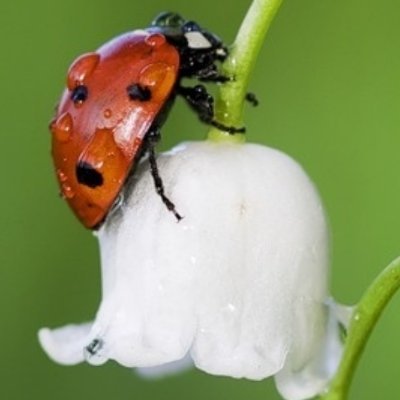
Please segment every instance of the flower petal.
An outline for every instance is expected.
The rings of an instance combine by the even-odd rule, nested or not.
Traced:
[[[68,365],[73,365],[84,361],[84,349],[88,342],[88,337],[92,323],[86,323],[79,325],[68,325],[62,328],[51,330],[47,328],[43,328],[38,332],[39,341],[42,347],[51,359],[61,364]]]
[[[142,377],[149,379],[157,379],[162,378],[182,372],[191,369],[193,366],[193,362],[191,357],[188,352],[182,359],[168,363],[167,363],[153,367],[143,368],[137,368],[136,370],[138,374]]]
[[[314,342],[314,351],[310,353],[313,357],[305,364],[300,366],[294,362],[293,357],[289,357],[283,369],[275,376],[275,380],[278,390],[283,397],[288,400],[299,400],[311,398],[325,390],[328,382],[334,374],[339,364],[342,352],[342,344],[340,336],[339,322],[337,317],[338,311],[341,312],[345,308],[341,306],[336,306],[333,301],[329,301],[326,307],[328,313],[325,328],[322,324],[323,331],[318,336],[313,338]]]
[[[313,348],[309,333],[324,316],[323,303],[326,297],[327,239],[324,212],[312,184],[297,164],[280,152],[260,146],[204,143],[189,143],[159,158],[158,163],[168,194],[184,218],[179,224],[162,203],[154,190],[148,170],[138,170],[135,183],[131,183],[126,202],[110,219],[99,233],[105,282],[103,304],[114,304],[112,313],[100,311],[97,320],[101,326],[107,326],[105,342],[113,342],[110,357],[127,366],[148,366],[180,359],[190,349],[196,366],[210,373],[260,379],[273,374],[281,369],[292,346],[294,332],[304,343],[306,356],[300,355],[300,364]],[[310,305],[310,311],[295,325],[292,306],[304,297]]]

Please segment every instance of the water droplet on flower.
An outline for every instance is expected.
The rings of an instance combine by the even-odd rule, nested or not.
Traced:
[[[72,134],[73,122],[72,118],[70,114],[66,112],[61,115],[55,122],[51,124],[51,130],[55,137],[55,139],[61,142],[66,142],[70,140]]]
[[[226,308],[229,312],[233,312],[232,313],[236,311],[236,307],[231,303],[227,303],[229,304],[226,306]]]

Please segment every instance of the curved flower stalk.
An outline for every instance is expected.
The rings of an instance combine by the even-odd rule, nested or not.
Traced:
[[[281,152],[255,144],[214,143],[209,141],[184,144],[159,157],[159,165],[168,194],[184,218],[178,223],[172,213],[168,212],[155,192],[147,162],[143,162],[127,186],[124,204],[111,215],[98,233],[102,263],[103,297],[95,322],[52,330],[42,329],[39,335],[42,346],[52,359],[63,364],[74,364],[84,361],[97,365],[112,359],[128,367],[154,367],[182,359],[188,354],[198,368],[212,374],[259,380],[274,375],[278,389],[285,398],[292,400],[310,398],[324,389],[335,370],[341,354],[338,325],[334,306],[330,305],[327,284],[329,250],[326,222],[323,208],[314,187],[299,165]]]

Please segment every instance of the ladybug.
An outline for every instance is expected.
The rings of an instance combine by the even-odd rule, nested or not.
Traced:
[[[213,99],[201,83],[193,87],[183,87],[182,78],[194,78],[206,82],[224,82],[230,79],[218,74],[216,62],[224,61],[228,54],[227,48],[217,36],[203,29],[195,22],[185,20],[177,13],[163,13],[155,19],[147,29],[128,32],[111,40],[94,52],[84,54],[76,59],[68,70],[66,88],[57,107],[55,116],[50,125],[52,136],[52,154],[62,195],[84,226],[91,229],[98,229],[115,204],[127,178],[133,172],[138,160],[148,152],[151,171],[157,192],[166,206],[178,220],[182,218],[164,192],[163,184],[157,168],[154,148],[160,137],[160,129],[177,95],[182,96],[202,121],[230,133],[244,132],[244,128],[226,127],[214,120]]]

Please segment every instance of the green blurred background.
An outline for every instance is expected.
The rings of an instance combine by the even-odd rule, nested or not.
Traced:
[[[0,400],[51,399],[204,399],[279,399],[271,380],[257,383],[209,376],[197,371],[157,382],[142,381],[129,370],[110,363],[98,368],[85,365],[62,367],[51,362],[39,348],[35,333],[42,325],[55,326],[74,321],[79,322],[93,318],[100,298],[99,264],[96,240],[75,219],[59,196],[49,152],[48,122],[63,86],[67,67],[77,55],[96,48],[106,40],[122,32],[147,25],[159,11],[176,10],[217,33],[227,42],[232,41],[250,0],[204,0],[197,2],[178,0],[148,0],[144,2],[125,0],[16,1],[2,1],[0,6],[1,78],[1,147],[0,278]],[[390,260],[399,254],[400,196],[399,160],[400,146],[400,2],[389,0],[370,2],[359,0],[286,0],[273,25],[258,62],[250,88],[257,92],[261,104],[258,109],[247,108],[248,140],[263,143],[283,150],[302,163],[320,189],[331,222],[333,249],[332,292],[336,299],[347,304],[355,303],[369,283]],[[395,399],[400,394],[400,344],[400,301],[398,297],[390,305],[370,342],[352,388],[351,399]],[[207,130],[179,100],[163,131],[163,149],[183,140],[203,138]]]

